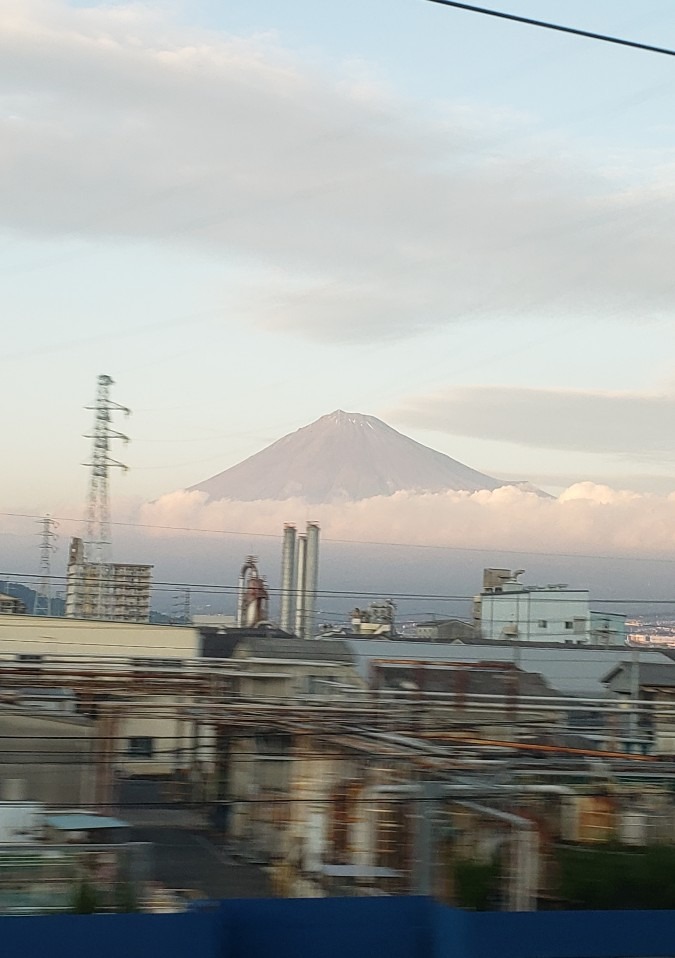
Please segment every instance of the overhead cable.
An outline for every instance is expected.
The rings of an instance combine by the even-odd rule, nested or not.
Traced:
[[[496,18],[520,23],[554,31],[645,51],[670,56],[675,56],[675,50],[604,34],[522,16],[507,12],[451,0],[429,0],[434,3]]]

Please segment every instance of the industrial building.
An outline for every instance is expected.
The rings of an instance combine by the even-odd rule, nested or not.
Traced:
[[[456,618],[438,618],[416,623],[412,630],[411,638],[422,641],[441,642],[470,641],[478,638],[475,625]]]
[[[580,661],[565,648],[523,643],[521,665],[489,655],[490,648],[513,653],[502,642],[446,646],[375,639],[304,641],[270,627],[228,630],[8,616],[0,622],[0,696],[13,710],[40,709],[40,721],[83,722],[82,745],[93,756],[90,804],[113,810],[126,784],[141,783],[160,821],[166,807],[196,809],[237,848],[265,863],[278,894],[320,896],[356,887],[367,892],[421,891],[460,856],[480,860],[492,849],[503,849],[503,861],[520,861],[518,875],[506,868],[500,879],[505,907],[527,909],[549,888],[546,854],[552,840],[585,840],[614,832],[631,834],[628,816],[659,807],[665,826],[672,827],[675,814],[659,786],[673,774],[669,761],[655,766],[653,756],[632,753],[615,720],[620,704],[610,696],[572,697],[542,673],[547,661],[560,665],[565,655],[578,675]],[[606,675],[622,650],[607,648],[579,652]],[[38,748],[49,735],[42,727],[31,735]],[[606,802],[606,777],[615,782],[612,803]],[[39,755],[26,750],[27,765],[39,765]],[[433,890],[451,901],[452,890],[434,885]],[[656,790],[648,802],[641,776]],[[583,727],[574,719],[582,710],[591,720]],[[455,658],[481,649],[483,658]],[[639,652],[646,662],[661,653]]]
[[[447,642],[401,641],[395,636],[393,603],[379,603],[353,617],[354,635],[316,636],[319,529],[309,522],[305,535],[286,525],[282,548],[280,629],[270,621],[269,590],[254,556],[247,557],[240,572],[235,629],[218,620],[209,626],[158,626],[137,622],[7,615],[0,622],[0,696],[7,707],[82,723],[84,746],[92,751],[93,778],[85,784],[90,804],[114,811],[125,795],[144,794],[145,816],[186,808],[228,839],[229,847],[264,864],[278,895],[320,896],[335,893],[430,892],[451,902],[454,892],[437,877],[450,874],[458,860],[488,862],[497,851],[502,864],[498,891],[505,908],[527,910],[552,889],[547,855],[552,841],[593,841],[609,834],[632,835],[640,774],[648,775],[656,796],[647,804],[640,783],[640,815],[656,808],[671,825],[675,814],[661,787],[673,772],[668,761],[654,771],[655,756],[637,753],[634,724],[625,736],[616,716],[619,706],[601,680],[626,657],[626,649],[611,642],[594,642],[588,613],[582,646],[528,636],[527,621],[548,602],[551,632],[556,632],[561,600],[573,632],[589,597],[560,587],[525,588],[509,570],[491,570],[480,598],[481,617],[491,600],[515,600],[517,636],[484,638],[453,623]],[[662,653],[634,652],[643,663],[669,661]],[[603,790],[608,775],[618,796],[608,802]]]
[[[474,598],[474,622],[478,633],[484,640],[513,640],[580,645],[595,645],[610,646],[625,645],[627,635],[624,615],[605,611],[599,612],[591,610],[588,590],[569,589],[564,583],[541,586],[526,585],[519,580],[525,570],[515,570],[490,568],[484,570],[482,592]]]

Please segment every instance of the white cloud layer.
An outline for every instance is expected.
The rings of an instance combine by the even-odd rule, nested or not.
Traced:
[[[203,493],[182,491],[170,494],[142,507],[139,521],[158,527],[193,530],[217,532],[279,534],[284,522],[294,521],[301,525],[307,518],[320,521],[324,538],[361,542],[375,542],[532,552],[554,555],[572,553],[596,556],[626,555],[638,557],[671,555],[675,542],[675,495],[661,497],[584,482],[569,487],[558,499],[545,499],[509,486],[491,492],[431,494],[402,493],[355,502],[312,507],[299,500],[243,502],[223,500],[206,504]],[[157,536],[173,536],[176,532],[155,528]]]
[[[650,457],[673,457],[672,425],[675,420],[675,396],[574,390],[476,386],[472,387],[449,387],[429,396],[410,399],[390,413],[394,421],[408,427],[438,430],[454,435],[507,442],[532,447]]]
[[[362,340],[364,333],[397,338],[471,317],[517,314],[547,319],[570,313],[632,319],[668,313],[675,304],[672,264],[675,254],[673,174],[665,165],[640,185],[624,183],[615,169],[605,176],[591,161],[559,158],[554,144],[535,144],[525,158],[511,150],[512,130],[503,149],[504,119],[447,105],[435,116],[354,77],[353,64],[345,64],[343,76],[330,76],[268,37],[245,38],[184,27],[173,21],[162,3],[73,8],[61,0],[0,0],[0,127],[4,197],[0,225],[28,236],[147,239],[181,245],[264,269],[264,281],[243,297],[242,309],[254,322],[321,340]]]

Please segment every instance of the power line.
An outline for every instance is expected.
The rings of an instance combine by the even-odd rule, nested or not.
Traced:
[[[640,556],[536,551],[525,548],[521,549],[503,548],[492,546],[479,547],[371,540],[348,539],[326,536],[322,536],[322,541],[337,544],[432,550],[437,551],[481,554],[529,556],[540,556],[549,558],[590,559],[608,561],[645,562],[675,564],[675,558],[662,556]],[[238,530],[203,528],[111,520],[109,525],[137,529],[145,529],[215,535],[224,535],[242,538],[255,538],[282,539],[282,533],[269,533]],[[41,515],[9,512],[0,512],[0,517],[27,519],[40,519]],[[53,517],[62,522],[81,523],[81,518],[62,516]]]
[[[226,598],[237,594],[239,586],[234,584],[220,583],[203,583],[166,580],[153,582],[153,593],[158,594],[173,594],[189,590],[192,595],[218,595]],[[388,597],[402,601],[418,600],[448,602],[466,602],[473,601],[478,593],[464,594],[439,593],[395,592],[385,590]],[[675,605],[675,598],[603,598],[590,596],[588,601],[592,604],[634,606],[638,605],[667,606]],[[378,597],[382,595],[383,590],[319,589],[316,594],[320,598],[351,598],[356,599]],[[39,576],[34,573],[10,572],[0,572],[0,581],[12,581],[23,585],[23,580],[35,580]],[[60,574],[52,574],[51,580],[58,583],[66,580],[67,576]],[[268,586],[268,593],[273,596],[282,594],[283,589]],[[516,593],[512,595],[540,595],[536,589],[531,592]],[[344,615],[344,612],[328,611],[327,615]],[[586,592],[586,589],[570,590],[570,592]],[[512,621],[493,618],[493,622]],[[419,615],[425,615],[429,613],[423,612]],[[566,593],[560,590],[561,596]]]
[[[163,581],[153,583],[153,593],[175,596],[176,591],[190,591],[191,595],[203,595],[229,597],[236,595],[239,587],[233,584],[197,583]],[[476,594],[461,595],[442,593],[400,593],[387,591],[387,596],[400,601],[414,601],[421,600],[443,602],[472,602]],[[668,599],[629,598],[625,599],[589,597],[589,602],[593,604],[631,606],[643,605],[656,606],[675,606],[675,598]],[[355,590],[324,590],[316,591],[319,598],[343,598],[358,599],[382,596],[382,590],[359,591]],[[9,573],[1,572],[0,581],[7,580],[23,584],[20,580],[34,580],[37,576],[31,573]],[[267,587],[269,594],[273,596],[280,595],[283,589]],[[490,618],[491,623],[510,622],[513,620]],[[62,575],[53,575],[52,579],[62,581],[67,578]],[[327,615],[343,615],[347,614],[330,611]],[[537,595],[536,591],[528,594]]]
[[[452,0],[429,0],[434,3],[496,18],[515,22],[550,30],[645,51],[671,56],[675,56],[675,50],[617,37],[535,19],[514,14]]]

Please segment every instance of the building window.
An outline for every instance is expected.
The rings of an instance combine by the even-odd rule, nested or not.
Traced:
[[[538,627],[543,629],[547,628],[547,620],[543,619],[539,619],[538,622]]]
[[[291,757],[292,740],[290,734],[286,733],[258,733],[255,738],[257,755],[261,756],[284,757]]]
[[[127,754],[132,757],[139,758],[152,758],[154,749],[153,738],[146,736],[136,736],[128,738],[128,743]]]
[[[565,629],[568,630],[572,630],[574,626],[574,622],[570,620],[566,621],[565,622]]]

